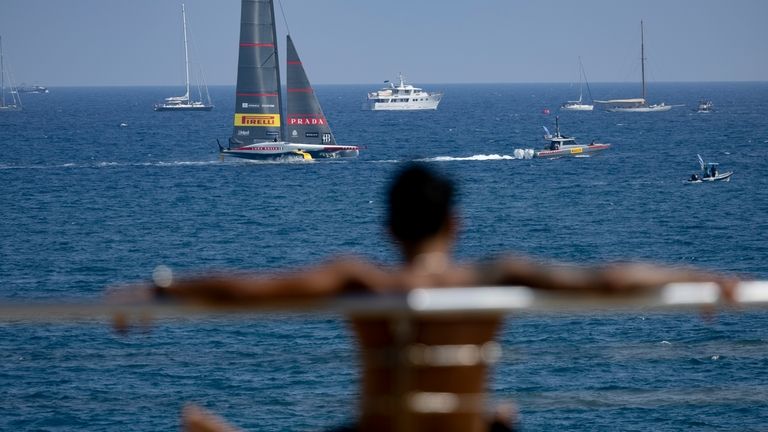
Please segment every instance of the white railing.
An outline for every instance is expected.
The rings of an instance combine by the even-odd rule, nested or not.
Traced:
[[[746,281],[738,284],[726,298],[715,283],[679,283],[642,293],[620,293],[590,294],[571,292],[551,292],[516,286],[506,287],[444,288],[418,289],[399,295],[356,295],[309,301],[272,302],[240,308],[186,305],[151,301],[127,303],[69,301],[53,303],[40,303],[0,301],[0,322],[33,322],[116,319],[115,324],[146,323],[152,318],[188,316],[194,314],[256,313],[277,311],[288,312],[340,313],[363,319],[373,317],[375,323],[387,319],[393,338],[388,345],[362,348],[361,355],[369,374],[374,370],[389,377],[392,388],[367,390],[361,397],[360,412],[361,425],[384,424],[379,430],[465,432],[467,425],[480,425],[485,419],[487,397],[485,390],[486,370],[499,360],[503,350],[490,333],[479,330],[486,336],[469,338],[446,331],[438,341],[431,334],[429,345],[420,338],[419,322],[494,324],[500,316],[523,311],[540,312],[560,311],[577,312],[594,310],[613,311],[641,308],[645,310],[725,306],[765,308],[768,304],[768,281]],[[441,378],[438,388],[415,379],[421,374]],[[446,415],[450,415],[451,423],[444,423]],[[470,372],[456,375],[458,369]],[[431,318],[440,315],[437,321]]]
[[[343,296],[319,300],[276,301],[239,308],[180,304],[169,302],[148,302],[118,303],[64,299],[55,303],[38,301],[0,300],[0,321],[47,321],[110,318],[116,313],[164,316],[168,317],[180,315],[243,312],[276,311],[328,312],[358,315],[484,314],[501,315],[517,311],[558,311],[619,310],[631,308],[661,309],[708,306],[768,307],[768,281],[743,281],[735,286],[730,300],[723,298],[717,285],[713,283],[679,283],[669,284],[656,290],[639,293],[620,293],[592,294],[539,290],[521,286],[456,288],[422,288],[400,295],[361,295]]]

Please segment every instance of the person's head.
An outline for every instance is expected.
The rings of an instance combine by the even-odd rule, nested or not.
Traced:
[[[387,225],[394,238],[406,251],[416,249],[427,241],[436,238],[441,235],[453,236],[454,232],[453,210],[454,198],[454,185],[449,179],[438,174],[421,164],[409,164],[400,171],[394,179],[390,187],[388,197],[389,202]]]

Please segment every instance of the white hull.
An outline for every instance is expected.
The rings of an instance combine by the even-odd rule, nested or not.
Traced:
[[[573,103],[575,104],[565,104],[561,106],[561,110],[568,111],[593,111],[595,105]]]
[[[660,104],[660,105],[645,106],[637,107],[616,107],[608,108],[607,111],[612,112],[625,112],[630,113],[653,112],[663,112],[671,110],[674,107],[671,105]]]
[[[209,111],[213,109],[213,105],[207,105],[201,102],[194,102],[190,103],[175,103],[157,104],[152,108],[156,111]]]
[[[385,102],[379,102],[375,100],[369,100],[365,108],[372,110],[436,110],[443,94],[437,94],[433,93],[419,101],[399,102],[393,102],[389,101]]]
[[[612,145],[608,144],[599,144],[582,145],[565,145],[555,150],[545,150],[535,151],[534,156],[538,158],[556,158],[569,156],[578,157],[586,157],[598,152],[609,149]]]
[[[436,110],[443,94],[436,92],[431,93],[419,88],[405,83],[402,73],[399,76],[399,83],[396,87],[393,83],[375,92],[368,93],[367,100],[363,105],[363,109],[374,110],[390,110],[394,111],[409,110]]]
[[[702,177],[695,180],[690,179],[685,182],[688,184],[694,184],[707,182],[722,181],[729,182],[734,172],[730,171],[723,173],[719,174],[713,177]]]
[[[355,157],[359,155],[359,147],[355,146],[343,146],[335,145],[331,146],[311,144],[292,143],[282,141],[278,142],[266,142],[258,143],[236,148],[225,149],[221,148],[220,150],[222,154],[246,159],[257,160],[270,160],[303,159],[309,160],[317,158],[330,158]]]

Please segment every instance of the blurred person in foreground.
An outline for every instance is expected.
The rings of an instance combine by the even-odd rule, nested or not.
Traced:
[[[182,303],[242,307],[262,305],[266,302],[314,299],[354,293],[386,294],[403,293],[416,288],[436,288],[519,285],[550,291],[566,291],[579,295],[615,296],[656,289],[673,282],[718,282],[726,297],[734,279],[693,269],[670,268],[638,263],[627,263],[588,267],[541,262],[521,256],[511,255],[477,263],[456,263],[451,256],[459,227],[454,207],[455,190],[451,181],[422,165],[407,165],[396,175],[388,192],[387,228],[402,253],[403,261],[401,266],[387,267],[352,257],[337,258],[312,268],[279,274],[215,275],[185,278],[138,290],[148,296]],[[495,416],[485,417],[478,414],[486,389],[487,364],[480,362],[474,365],[417,368],[405,387],[396,388],[398,378],[395,361],[388,365],[380,360],[398,344],[398,330],[387,317],[353,317],[351,323],[360,346],[362,367],[359,414],[355,425],[338,431],[396,431],[403,420],[392,413],[408,390],[431,394],[454,394],[475,402],[453,413],[412,413],[406,421],[410,430],[451,432],[514,430],[514,420],[509,407],[498,410]],[[467,316],[414,317],[409,331],[412,337],[410,343],[441,346],[482,345],[494,339],[501,321],[501,316]],[[188,409],[186,413],[194,413],[198,426],[210,416],[200,409]],[[187,429],[224,431],[231,427],[212,419],[210,429]]]

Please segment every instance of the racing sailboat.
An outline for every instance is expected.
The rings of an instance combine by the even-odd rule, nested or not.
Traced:
[[[273,160],[353,157],[359,155],[359,146],[343,146],[337,144],[307,76],[290,35],[287,36],[287,93],[286,122],[282,117],[282,93],[273,0],[242,0],[241,11],[241,21],[234,129],[227,148],[219,144],[221,155],[257,160]]]
[[[613,112],[660,112],[672,110],[673,105],[668,105],[663,102],[659,104],[648,104],[646,97],[645,61],[644,50],[644,38],[643,23],[642,19],[640,23],[641,35],[641,70],[642,94],[642,98],[624,99],[617,99],[601,101],[593,101],[596,103],[609,105],[606,111]]]

